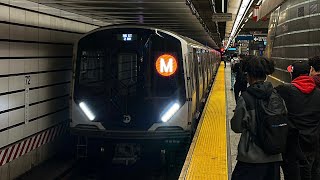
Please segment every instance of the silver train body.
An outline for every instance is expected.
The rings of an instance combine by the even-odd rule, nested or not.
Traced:
[[[71,103],[72,109],[72,115],[71,130],[73,134],[90,137],[113,139],[159,139],[182,138],[190,137],[196,125],[220,62],[220,53],[193,40],[168,31],[148,27],[125,25],[100,28],[86,34],[75,44],[73,64],[73,86]],[[162,56],[164,64],[160,64],[160,72],[158,64]],[[159,73],[171,73],[176,72],[168,76]],[[164,62],[167,54],[170,58]]]
[[[320,1],[316,0],[287,0],[271,14],[269,26],[268,38],[267,53],[268,58],[270,58],[276,62],[276,70],[273,76],[282,81],[287,82],[291,81],[290,75],[287,71],[287,66],[298,60],[306,60],[310,57],[320,54]]]

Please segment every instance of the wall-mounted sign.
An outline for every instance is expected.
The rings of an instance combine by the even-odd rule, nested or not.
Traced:
[[[178,67],[178,64],[176,58],[171,55],[167,54],[162,54],[164,55],[159,56],[156,62],[156,69],[159,74],[163,76],[169,76],[173,75],[176,71]]]
[[[222,22],[231,21],[232,19],[232,13],[214,13],[212,16],[212,21]]]
[[[236,41],[241,40],[254,40],[254,39],[253,35],[239,35],[236,37]]]

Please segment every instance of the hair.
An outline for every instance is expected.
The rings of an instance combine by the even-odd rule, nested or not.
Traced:
[[[239,55],[241,59],[245,58],[245,55],[243,54],[241,54]]]
[[[234,52],[233,57],[237,57],[239,56],[235,53]]]
[[[249,56],[245,59],[244,64],[244,71],[248,73],[249,76],[255,79],[260,80],[265,80],[267,76],[273,73],[275,69],[274,68],[274,62],[266,59],[267,58],[255,56]]]
[[[309,65],[313,67],[314,68],[316,72],[320,72],[320,56],[315,56],[308,59],[308,61]]]
[[[310,70],[310,66],[308,62],[306,61],[298,60],[300,61],[296,61],[292,64],[293,68],[293,72],[291,73],[292,77],[292,79],[296,79],[298,77],[302,75],[309,75]]]

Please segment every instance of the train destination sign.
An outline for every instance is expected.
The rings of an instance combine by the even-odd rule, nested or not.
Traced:
[[[212,16],[212,21],[221,22],[231,21],[232,19],[232,13],[214,13]]]
[[[171,55],[167,54],[160,55],[156,62],[156,69],[158,73],[159,74],[166,77],[169,76],[173,75],[176,72],[177,68],[177,62],[176,58]]]

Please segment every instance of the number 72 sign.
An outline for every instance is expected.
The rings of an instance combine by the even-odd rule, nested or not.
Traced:
[[[159,74],[163,76],[170,76],[174,74],[176,72],[177,68],[178,67],[176,58],[174,56],[167,54],[162,54],[164,55],[159,56],[156,62],[156,69],[158,73]]]

